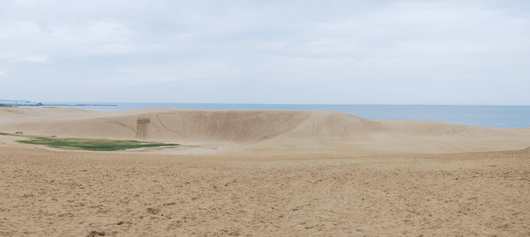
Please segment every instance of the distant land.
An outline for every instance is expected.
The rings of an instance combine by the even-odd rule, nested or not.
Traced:
[[[0,105],[7,106],[116,106],[118,105],[100,104],[75,104],[71,103],[61,104],[58,103],[54,104],[46,104],[34,102],[23,100],[0,100]]]
[[[23,100],[6,100],[0,99],[0,103],[31,103],[31,101]]]

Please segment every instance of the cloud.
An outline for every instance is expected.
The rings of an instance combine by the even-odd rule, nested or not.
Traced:
[[[177,81],[202,81],[202,84],[212,80],[224,80],[238,78],[244,74],[244,70],[231,66],[225,63],[211,62],[192,62],[184,66],[160,66],[125,68],[118,68],[114,69],[115,75],[102,79],[88,80],[81,83],[86,85],[109,86],[124,86],[128,87],[148,84],[153,85],[153,84]]]
[[[125,53],[139,49],[143,49],[151,47],[156,44],[138,46],[133,43],[127,41],[126,38],[133,32],[121,24],[107,21],[89,21],[80,25],[39,25],[37,22],[16,20],[11,19],[5,20],[0,19],[0,39],[8,43],[9,47],[5,47],[0,54],[0,59],[18,62],[23,61],[42,62],[47,60],[47,56],[27,56],[25,55],[43,54],[50,55],[55,58],[88,55],[114,53]]]
[[[34,56],[30,56],[24,57],[20,59],[13,61],[16,62],[43,62],[48,61],[48,57],[44,55],[32,55]]]
[[[123,41],[130,32],[126,27],[119,23],[110,22],[106,21],[92,21],[87,24],[82,26],[55,26],[51,28],[51,32],[47,34],[51,39],[63,41],[69,41],[75,43],[100,42],[116,42]]]
[[[418,95],[434,96],[437,89],[445,91],[447,95],[460,85],[453,82],[458,78],[464,84],[480,80],[492,82],[476,86],[477,90],[487,91],[502,78],[509,85],[519,85],[530,72],[527,66],[530,61],[530,3],[526,1],[458,1],[448,0],[432,2],[404,1],[287,1],[170,1],[162,0],[149,2],[136,0],[103,1],[27,0],[13,1],[7,0],[0,2],[0,67],[9,69],[9,76],[24,84],[39,85],[35,78],[46,76],[48,81],[42,87],[60,84],[66,90],[79,92],[91,86],[119,87],[126,84],[129,88],[145,89],[152,85],[174,86],[184,81],[188,91],[201,91],[203,84],[216,85],[211,89],[212,97],[219,98],[228,93],[231,99],[248,102],[248,93],[240,91],[250,91],[255,101],[266,103],[270,94],[284,95],[286,104],[293,98],[312,100],[313,96],[309,91],[328,91],[320,99],[340,103],[354,103],[358,98],[351,95],[338,98],[332,91],[363,87],[367,97],[362,101],[375,101],[382,103],[379,91],[390,91],[386,98],[389,104],[398,93],[386,85],[406,85],[419,91],[405,96],[419,104],[424,99]],[[296,89],[295,83],[307,90],[298,89],[288,93],[279,88],[286,83]],[[448,82],[448,87],[432,86],[440,81]],[[485,93],[470,91],[471,95],[482,98]],[[112,93],[115,97],[125,98],[129,95],[125,93]],[[440,103],[449,98],[440,97]],[[519,94],[519,98],[530,98]],[[516,95],[504,94],[509,98]]]
[[[104,45],[100,47],[105,50],[103,53],[116,54],[126,54],[144,52],[155,51],[164,49],[164,45],[160,44],[138,45],[133,45],[113,44],[107,44],[109,45]]]
[[[10,19],[3,19],[0,22],[0,40],[13,40],[26,39],[29,37],[33,37],[40,34],[40,29],[38,25],[33,22],[23,21],[17,21]]]

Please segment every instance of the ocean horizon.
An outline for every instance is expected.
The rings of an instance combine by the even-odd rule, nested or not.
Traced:
[[[211,103],[129,103],[121,102],[117,103],[103,102],[40,102],[43,104],[67,104],[70,106],[54,106],[59,107],[82,109],[104,112],[113,112],[136,109],[151,108],[177,108],[197,110],[307,110],[311,111],[322,110],[326,110],[342,112],[368,119],[433,121],[474,126],[515,128],[530,127],[530,106],[522,105],[399,105],[345,104],[233,104]],[[73,106],[76,104],[83,104],[116,105],[114,106]],[[45,107],[43,106],[31,106],[34,107]]]

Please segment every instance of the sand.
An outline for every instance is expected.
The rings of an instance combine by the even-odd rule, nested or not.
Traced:
[[[87,236],[92,235],[123,236],[530,236],[530,149],[530,128],[509,129],[477,127],[431,122],[370,120],[332,111],[201,111],[170,109],[152,109],[107,113],[55,108],[1,108],[0,113],[0,132],[21,132],[34,135],[150,140],[182,143],[183,147],[119,152],[66,151],[18,143],[13,136],[0,136],[0,236]],[[137,124],[138,119],[150,119],[149,125]]]
[[[318,154],[337,157],[343,156],[445,153],[517,150],[527,148],[530,143],[530,128],[499,128],[477,127],[435,122],[413,121],[370,120],[335,111],[203,111],[168,108],[144,109],[106,113],[74,109],[52,108],[0,108],[0,132],[14,133],[19,132],[30,135],[89,138],[130,139],[171,142],[175,142],[185,145],[179,148],[163,150],[153,149],[153,152],[173,154],[210,154],[236,156],[302,156]],[[138,121],[150,121],[139,125]]]

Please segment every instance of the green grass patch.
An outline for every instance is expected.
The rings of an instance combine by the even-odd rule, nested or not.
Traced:
[[[13,136],[22,136],[24,135],[19,135],[17,132],[17,134],[3,133],[0,132],[0,135]]]
[[[22,140],[17,142],[21,143],[37,145],[44,145],[55,148],[73,150],[105,151],[114,151],[131,149],[142,148],[154,147],[173,146],[177,146],[180,144],[168,144],[164,143],[150,142],[130,140],[120,140],[98,139],[70,138],[42,137],[44,136],[26,136],[3,133],[0,133],[0,135],[8,135],[26,137],[33,138],[30,140]]]

